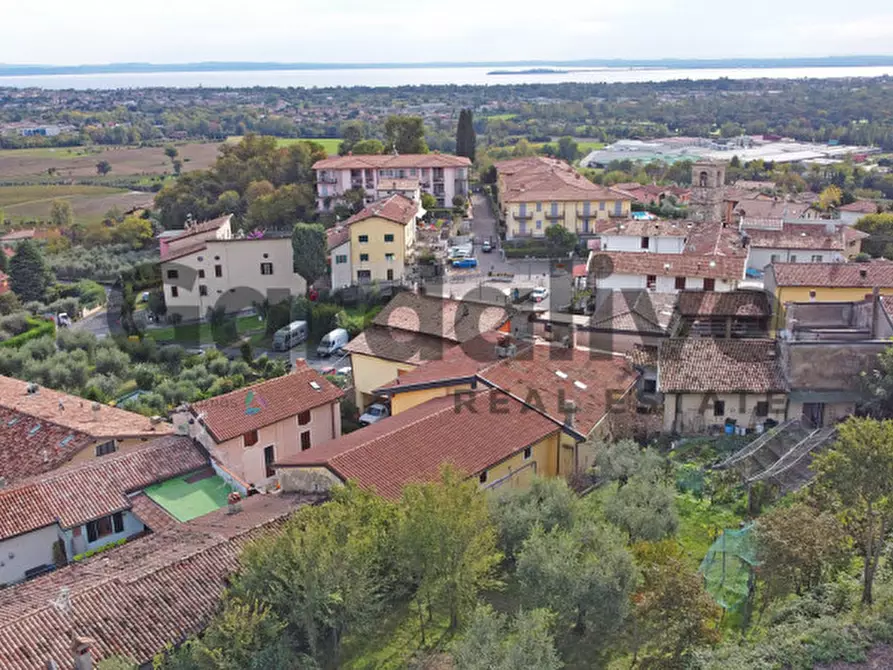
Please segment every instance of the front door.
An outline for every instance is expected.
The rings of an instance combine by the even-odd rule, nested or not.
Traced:
[[[371,270],[357,270],[357,279],[359,283],[371,283]]]
[[[809,426],[816,427],[822,427],[824,424],[824,403],[804,403],[803,406],[802,415],[804,420]]]

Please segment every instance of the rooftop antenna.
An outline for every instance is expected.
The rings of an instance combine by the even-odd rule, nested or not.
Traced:
[[[72,608],[70,591],[70,587],[61,587],[57,598],[49,601],[52,606],[61,614],[68,615],[72,613]]]

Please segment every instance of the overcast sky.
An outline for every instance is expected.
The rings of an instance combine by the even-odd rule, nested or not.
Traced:
[[[893,54],[893,0],[860,0],[851,4],[828,0],[750,0],[742,3],[717,0],[451,0],[443,2],[428,0],[158,0],[151,2],[98,0],[0,0],[5,20],[0,43],[0,63],[86,64],[118,62],[273,61],[355,62],[629,58],[703,58]]]

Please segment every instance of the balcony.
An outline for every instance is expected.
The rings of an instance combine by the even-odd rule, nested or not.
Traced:
[[[350,183],[351,183],[351,188],[360,189],[364,188],[363,187],[363,183],[362,179],[357,180],[353,179],[352,179]]]
[[[321,173],[317,179],[318,183],[333,184],[337,184],[338,182],[337,176],[333,174]]]
[[[556,221],[563,220],[565,216],[564,212],[547,212],[543,214],[545,219],[552,221]]]
[[[513,212],[513,218],[517,220],[530,220],[534,217],[534,213],[530,211],[520,211],[516,212]]]

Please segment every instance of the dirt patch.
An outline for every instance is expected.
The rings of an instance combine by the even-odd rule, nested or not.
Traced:
[[[107,211],[115,207],[124,212],[137,208],[149,207],[153,204],[154,195],[149,193],[99,187],[83,186],[43,186],[33,185],[18,187],[0,187],[0,205],[7,219],[14,221],[36,222],[48,220],[53,200],[58,199],[68,200],[72,205],[75,221],[87,224],[102,220]]]
[[[102,160],[108,161],[113,168],[109,176],[160,175],[173,172],[171,160],[166,156],[162,147],[137,148],[133,147],[74,147],[66,148],[31,150],[0,150],[0,178],[7,179],[47,176],[53,168],[57,177],[97,177],[96,164]],[[183,162],[183,171],[209,168],[217,158],[219,143],[190,143],[177,146],[179,157]]]

